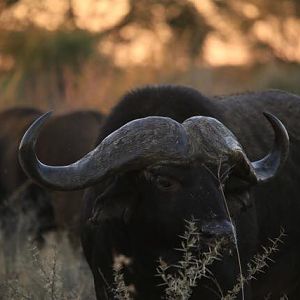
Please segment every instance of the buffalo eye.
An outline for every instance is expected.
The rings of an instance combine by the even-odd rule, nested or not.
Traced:
[[[153,185],[160,190],[164,191],[168,191],[172,192],[173,191],[177,191],[180,187],[181,185],[179,181],[172,177],[171,176],[159,174],[158,172],[154,173],[156,172],[146,170],[143,173],[147,181]]]
[[[175,180],[171,178],[164,176],[158,175],[157,177],[156,175],[155,181],[154,179],[156,185],[160,190],[167,191],[176,191],[179,187],[179,183]]]

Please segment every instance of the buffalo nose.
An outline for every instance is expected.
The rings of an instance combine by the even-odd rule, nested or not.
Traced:
[[[230,243],[235,243],[236,241],[236,234],[235,229],[232,223],[227,220],[223,220],[219,221],[211,221],[206,223],[201,226],[201,236],[206,239],[213,239],[224,238],[226,242]]]

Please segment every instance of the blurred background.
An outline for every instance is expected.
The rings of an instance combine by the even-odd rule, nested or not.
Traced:
[[[300,94],[300,0],[162,0],[0,0],[0,109],[15,106],[33,106],[43,109],[68,110],[76,108],[93,108],[107,113],[125,91],[140,85],[155,83],[178,83],[192,86],[209,95],[213,95],[270,88],[279,88]]]

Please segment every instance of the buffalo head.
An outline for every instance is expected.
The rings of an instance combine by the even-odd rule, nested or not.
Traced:
[[[20,161],[26,173],[38,183],[53,189],[64,190],[73,190],[91,187],[85,215],[85,227],[87,231],[83,231],[83,244],[87,258],[94,274],[98,299],[102,299],[104,285],[98,271],[102,269],[106,280],[112,280],[110,270],[114,253],[123,253],[133,257],[133,277],[140,299],[155,299],[160,297],[152,291],[158,281],[154,279],[155,269],[155,261],[161,256],[174,263],[174,249],[178,244],[178,236],[184,230],[184,220],[196,219],[204,241],[208,244],[217,237],[224,237],[230,246],[235,239],[235,231],[224,199],[224,193],[237,195],[236,199],[246,200],[242,196],[254,184],[267,181],[276,175],[288,156],[289,141],[287,133],[283,125],[275,116],[265,113],[266,118],[272,126],[275,134],[275,140],[272,151],[259,161],[251,162],[234,135],[221,123],[214,118],[196,116],[188,119],[181,124],[172,119],[164,117],[149,117],[132,121],[115,131],[107,137],[92,151],[75,163],[65,166],[48,166],[39,161],[35,153],[35,144],[41,127],[50,114],[45,114],[32,125],[24,136],[20,146]],[[231,283],[225,281],[222,288],[229,288]]]

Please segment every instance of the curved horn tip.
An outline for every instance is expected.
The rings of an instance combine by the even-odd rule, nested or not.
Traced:
[[[19,146],[19,150],[21,150],[30,140],[35,139],[35,138],[40,130],[50,116],[52,115],[53,111],[48,111],[34,121],[27,130],[22,138],[22,139]]]
[[[273,148],[270,153],[260,160],[255,162],[251,163],[257,178],[257,182],[267,182],[276,175],[278,171],[282,168],[286,161],[288,157],[289,151],[289,136],[287,131],[285,127],[282,123],[277,117],[272,114],[268,112],[262,112],[271,125],[273,129],[275,134],[275,138]]]
[[[282,132],[285,136],[285,137],[289,142],[289,136],[285,126],[283,124],[276,116],[271,113],[264,111],[263,114],[265,117],[267,119],[274,129],[278,129],[278,127],[280,128]]]

